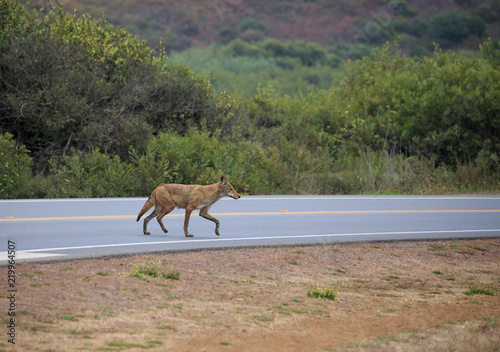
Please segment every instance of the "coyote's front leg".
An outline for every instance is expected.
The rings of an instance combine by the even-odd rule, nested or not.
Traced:
[[[185,217],[184,228],[185,236],[188,237],[193,237],[193,235],[191,234],[189,234],[188,229],[190,217],[191,214],[194,209],[195,208],[189,207],[186,208]]]
[[[208,213],[209,208],[208,207],[206,208],[201,209],[199,215],[208,220],[212,221],[216,224],[215,233],[218,236],[220,236],[219,230],[220,222],[214,217],[209,214]]]

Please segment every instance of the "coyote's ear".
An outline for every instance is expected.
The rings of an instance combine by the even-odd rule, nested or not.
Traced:
[[[220,179],[220,183],[223,185],[224,185],[228,182],[227,181],[224,175],[222,175]]]

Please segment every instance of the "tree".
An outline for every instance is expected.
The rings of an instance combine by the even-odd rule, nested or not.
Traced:
[[[447,48],[458,44],[468,37],[470,33],[469,26],[469,18],[467,14],[462,11],[453,9],[439,13],[430,20],[430,31],[434,38],[442,47]]]

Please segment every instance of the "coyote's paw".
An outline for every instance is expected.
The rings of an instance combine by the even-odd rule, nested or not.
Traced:
[[[144,232],[144,235],[150,235],[152,233],[148,232]]]
[[[195,237],[191,234],[185,234],[186,237]]]

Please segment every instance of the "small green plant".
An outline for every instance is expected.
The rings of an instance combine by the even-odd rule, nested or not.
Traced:
[[[470,244],[465,245],[469,248],[475,249],[479,251],[486,251],[486,248],[485,247],[477,246],[479,245]]]
[[[161,263],[150,262],[143,264],[134,264],[134,269],[130,275],[132,277],[136,277],[141,278],[145,280],[151,277],[156,278],[162,278],[175,280],[179,280],[180,274],[179,270],[172,268],[167,272],[162,271]]]
[[[469,295],[481,295],[496,296],[498,293],[498,289],[495,287],[491,285],[481,284],[475,284],[470,286],[469,286],[468,290],[464,292],[464,294]]]
[[[323,299],[335,300],[337,293],[338,295],[338,290],[336,291],[330,288],[319,287],[315,287],[308,290],[307,294],[310,298],[311,297]]]
[[[439,275],[440,275],[443,273],[439,270],[434,270],[432,273]]]
[[[431,244],[426,248],[429,250],[435,251],[444,249],[444,245],[440,244],[433,244],[435,243]]]
[[[262,322],[266,322],[272,320],[268,317],[264,316],[254,316],[254,320],[255,319],[258,321]]]

